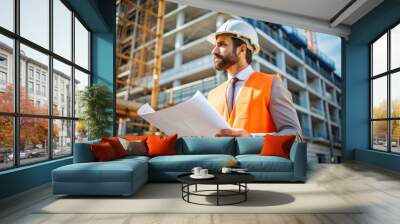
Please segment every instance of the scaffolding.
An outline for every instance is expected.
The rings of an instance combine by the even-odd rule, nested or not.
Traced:
[[[159,81],[161,70],[161,59],[163,39],[165,0],[116,0],[117,14],[117,53],[116,68],[117,77],[116,81],[117,85],[117,92],[124,97],[117,99],[117,115],[119,123],[118,134],[125,136],[127,125],[131,125],[144,128],[150,128],[150,132],[154,133],[156,129],[142,122],[128,121],[139,117],[136,112],[141,103],[136,101],[131,96],[145,96],[151,93],[151,106],[156,109],[159,90]]]

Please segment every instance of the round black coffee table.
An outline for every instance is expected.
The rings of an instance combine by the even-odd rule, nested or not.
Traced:
[[[255,178],[253,175],[246,173],[230,173],[226,174],[218,173],[213,174],[215,177],[211,179],[194,179],[190,177],[191,173],[186,174],[178,175],[177,180],[181,182],[183,187],[181,188],[182,194],[182,199],[187,202],[190,203],[202,205],[218,205],[216,206],[238,204],[247,200],[247,193],[249,190],[246,184],[255,180]],[[216,204],[207,204],[197,203],[190,200],[190,196],[216,197]],[[220,203],[221,197],[229,197],[232,196],[241,196],[240,200],[229,203]],[[198,190],[196,185],[216,185],[216,190]],[[220,189],[220,185],[234,185],[238,186],[238,190],[228,190]],[[190,186],[194,186],[192,185],[196,186],[194,191],[190,191]],[[204,193],[215,192],[215,194],[206,194]]]

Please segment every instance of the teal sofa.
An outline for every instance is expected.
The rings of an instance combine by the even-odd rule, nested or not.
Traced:
[[[176,149],[178,155],[150,157],[144,156],[128,156],[121,159],[104,162],[96,162],[89,145],[99,142],[95,141],[75,144],[74,163],[52,170],[52,185],[54,194],[81,195],[132,195],[142,186],[148,182],[176,181],[178,175],[189,172],[194,167],[199,166],[208,169],[212,172],[219,172],[228,160],[236,160],[241,168],[247,168],[249,172],[255,176],[257,182],[306,182],[307,150],[306,143],[296,142],[291,146],[290,159],[273,156],[258,156],[263,145],[263,138],[241,137],[237,138],[227,137],[182,137],[177,140]]]

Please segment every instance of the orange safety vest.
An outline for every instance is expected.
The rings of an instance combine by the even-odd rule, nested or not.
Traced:
[[[261,133],[276,132],[277,130],[271,116],[270,109],[269,111],[272,83],[272,81],[275,75],[258,72],[253,72],[244,84],[234,105],[230,115],[228,114],[227,99],[227,93],[228,81],[226,81],[212,90],[208,94],[208,100],[225,119],[232,128],[238,128],[246,130],[251,133]]]

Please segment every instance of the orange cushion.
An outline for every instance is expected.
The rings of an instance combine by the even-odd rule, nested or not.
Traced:
[[[107,142],[103,142],[98,144],[93,144],[91,145],[91,149],[97,161],[107,161],[112,160],[117,158],[111,144]]]
[[[155,157],[153,156],[170,155],[174,155],[176,154],[176,150],[175,145],[176,147],[177,134],[172,134],[174,135],[162,137],[164,136],[148,136],[146,141],[148,148],[148,156]]]
[[[265,156],[278,156],[283,157],[289,159],[290,157],[290,149],[296,137],[295,135],[283,136],[269,135],[269,134],[264,137],[264,142],[263,147],[260,153],[260,155]]]
[[[126,151],[121,143],[117,137],[103,137],[102,139],[101,137],[101,142],[106,142],[110,143],[114,151],[117,158],[125,157],[126,155]]]
[[[125,135],[125,137],[123,137],[127,140],[132,141],[140,140],[143,141],[147,141],[146,140],[148,136],[143,136],[129,135]]]

